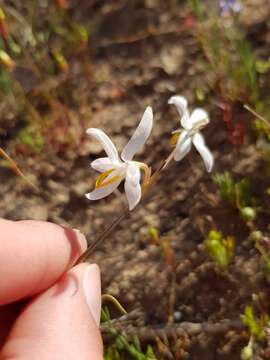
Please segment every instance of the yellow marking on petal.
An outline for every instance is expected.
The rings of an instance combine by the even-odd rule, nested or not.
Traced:
[[[108,185],[114,182],[120,178],[120,176],[118,175],[113,176],[110,180],[106,181],[104,181],[95,188],[100,188]]]
[[[105,180],[108,175],[114,171],[114,168],[110,169],[100,174],[97,179],[95,185],[97,189],[101,183]]]
[[[111,178],[110,179],[106,181],[107,177],[116,169],[112,168],[100,174],[96,181],[95,186],[96,189],[103,187],[112,183],[118,179],[119,179],[119,175],[116,175]]]
[[[180,131],[176,131],[178,132],[174,132],[170,140],[170,145],[172,146],[176,146],[178,140],[180,135]]]

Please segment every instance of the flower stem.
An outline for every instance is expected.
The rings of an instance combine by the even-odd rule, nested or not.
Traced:
[[[78,259],[76,262],[76,264],[78,264],[87,260],[87,259],[93,251],[109,234],[129,213],[129,210],[127,206],[120,215],[112,221],[112,222],[98,237],[87,249]]]

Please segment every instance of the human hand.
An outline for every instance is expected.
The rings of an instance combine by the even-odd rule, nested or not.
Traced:
[[[101,295],[100,274],[97,265],[91,265],[84,263],[71,268],[87,246],[85,237],[79,232],[50,223],[35,221],[24,221],[16,222],[0,219],[0,341],[1,345],[0,360],[12,359],[43,360],[58,359],[73,360],[102,360],[102,340],[98,329],[101,307]]]

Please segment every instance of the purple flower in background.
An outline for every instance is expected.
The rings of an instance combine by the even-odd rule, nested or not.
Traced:
[[[240,1],[234,0],[220,0],[219,5],[220,3],[221,15],[225,15],[227,13],[231,11],[236,12],[240,12],[242,8],[242,5],[238,2]]]

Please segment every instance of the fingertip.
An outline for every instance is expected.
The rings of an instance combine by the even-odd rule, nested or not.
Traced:
[[[0,305],[12,302],[25,297],[31,296],[49,287],[69,268],[74,264],[79,257],[87,249],[87,242],[85,238],[78,230],[74,230],[51,223],[38,221],[22,221],[16,222],[0,219],[0,239],[1,243],[0,252],[0,273],[6,275],[1,277],[0,288]]]
[[[99,267],[95,264],[90,264],[92,265],[88,265],[85,271],[83,278],[83,288],[86,301],[90,311],[98,327],[100,322],[101,306],[101,289],[100,272]]]
[[[64,232],[64,236],[69,240],[71,248],[71,253],[69,265],[71,266],[75,264],[76,260],[78,260],[79,256],[84,253],[87,249],[88,244],[86,238],[81,232],[81,231],[77,229],[73,229],[63,226],[60,225]]]
[[[73,268],[58,281],[54,286],[35,298],[24,310],[18,318],[11,332],[7,342],[3,350],[1,359],[20,358],[47,360],[48,358],[61,359],[101,360],[103,351],[101,336],[98,327],[101,305],[100,277],[99,268],[95,265],[91,265],[83,263],[78,265]]]

